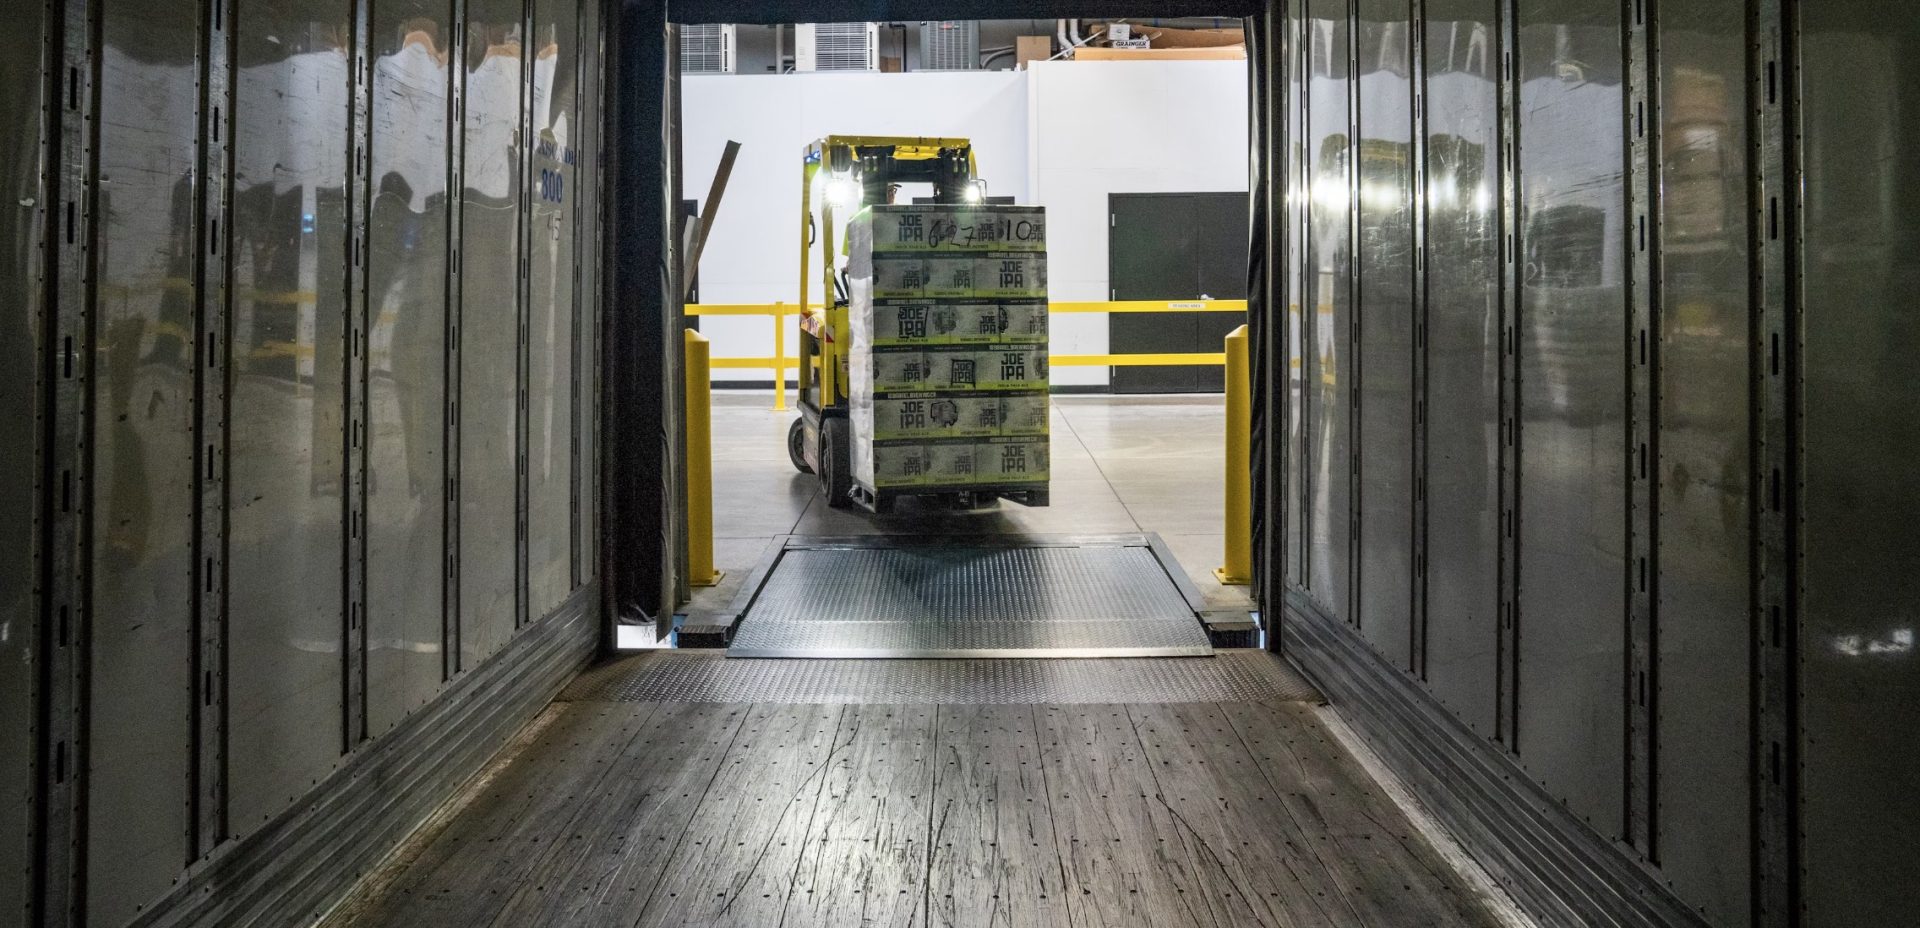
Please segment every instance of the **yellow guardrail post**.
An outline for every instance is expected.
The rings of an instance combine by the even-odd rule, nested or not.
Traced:
[[[1225,337],[1225,394],[1226,400],[1224,565],[1214,570],[1215,576],[1224,585],[1244,585],[1250,583],[1252,572],[1250,437],[1251,422],[1247,327],[1243,324]]]
[[[774,328],[775,364],[773,371],[776,396],[774,411],[787,411],[785,372],[787,367],[787,357],[784,321],[786,317],[786,305],[777,302],[772,308],[772,312]]]
[[[691,328],[684,332],[685,357],[686,431],[687,462],[689,583],[693,586],[708,587],[716,585],[723,575],[714,569],[712,480],[710,340]]]

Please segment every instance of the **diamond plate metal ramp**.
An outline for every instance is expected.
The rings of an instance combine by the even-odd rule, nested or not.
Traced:
[[[761,660],[730,658],[718,650],[659,650],[618,658],[582,673],[559,698],[564,701],[939,705],[1034,705],[1321,701],[1316,688],[1276,654],[1251,649],[1223,649],[1210,658],[879,660]]]
[[[776,548],[742,596],[746,600],[728,652],[730,657],[841,658],[1063,657],[1205,656],[1212,653],[1206,631],[1181,583],[1178,565],[1167,565],[1146,536],[1058,540],[975,538],[928,541],[891,538],[821,539],[790,538]]]

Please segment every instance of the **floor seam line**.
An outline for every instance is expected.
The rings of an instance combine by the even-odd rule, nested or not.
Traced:
[[[1200,861],[1196,858],[1195,841],[1211,853],[1196,829],[1166,801],[1168,793],[1153,762],[1135,716],[1136,704],[1120,704],[1135,738],[1136,747],[1154,785],[1155,797],[1173,822],[1176,833],[1185,835],[1189,840],[1182,841],[1190,871],[1189,875],[1197,882],[1193,888],[1202,896],[1202,904],[1210,922],[1217,926],[1221,924],[1213,909],[1212,895],[1199,884],[1201,877]]]
[[[1274,792],[1282,811],[1293,824],[1298,834],[1308,834],[1298,819],[1284,801],[1277,798],[1286,794],[1281,784],[1274,780],[1266,766],[1252,749],[1242,728],[1231,713],[1222,714],[1248,756],[1252,758],[1262,778]],[[1364,921],[1345,888],[1317,849],[1309,845],[1305,846],[1330,883],[1338,893],[1342,903],[1358,924]],[[1291,748],[1284,748],[1291,755]]]
[[[931,905],[931,883],[933,871],[934,839],[934,821],[939,793],[941,710],[945,707],[936,703],[933,707],[933,726],[931,746],[928,756],[931,769],[927,806],[927,824],[925,829],[923,886],[921,910],[922,925],[931,928],[933,921]]]
[[[738,742],[738,737],[755,707],[751,705],[745,705],[726,747],[721,753],[712,774],[702,789],[700,799],[694,803],[665,859],[670,862],[675,859],[711,790],[713,784],[725,770],[727,761]],[[663,882],[656,873],[647,897],[635,914],[633,924],[634,928],[638,928],[657,898],[657,893]]]
[[[1079,436],[1064,407],[1060,407],[1061,421],[1067,426],[1067,430],[1093,465],[1101,480],[1125,513],[1136,531],[1144,531],[1138,519],[1107,475],[1098,458]]]
[[[568,847],[566,835],[572,831],[574,824],[588,815],[592,807],[592,797],[597,795],[599,788],[614,772],[619,765],[609,762],[588,788],[582,790],[582,801],[567,819],[559,837],[544,847],[527,872],[530,876],[555,855]],[[656,702],[640,703],[645,709],[642,719],[614,757],[621,759],[660,711],[661,704]],[[528,884],[524,883],[502,903],[499,908],[485,923],[490,926],[498,924],[528,890]],[[582,702],[573,705],[589,705]]]
[[[821,795],[827,791],[827,784],[831,777],[834,757],[840,750],[836,743],[840,727],[844,723],[850,707],[855,704],[842,704],[839,709],[829,741],[827,754],[822,764],[820,781],[816,786],[815,801],[810,809],[807,824],[802,832],[800,852],[797,856],[789,880],[789,889],[782,903],[781,916],[778,924],[784,926],[790,906],[797,888],[800,870],[811,847],[812,829],[818,817]],[[849,749],[858,735],[858,724],[856,720],[856,730],[845,744]]]
[[[1060,876],[1060,893],[1066,910],[1068,925],[1074,925],[1073,913],[1075,906],[1066,871],[1066,860],[1058,843],[1059,828],[1052,801],[1053,792],[1046,768],[1044,747],[1041,743],[1041,728],[1038,717],[1040,705],[1028,704],[1029,723],[1035,754],[1035,762],[1039,768],[1048,816],[1051,846]]]

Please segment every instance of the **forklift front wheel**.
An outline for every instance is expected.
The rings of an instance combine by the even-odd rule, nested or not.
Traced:
[[[850,467],[851,452],[848,421],[844,418],[822,419],[821,427],[822,445],[820,452],[822,488],[827,497],[829,506],[835,508],[845,508],[851,505],[850,493],[852,486]]]
[[[807,462],[804,454],[806,436],[803,419],[796,418],[791,425],[787,439],[787,449],[789,453],[791,463],[802,474],[813,474],[813,469]]]

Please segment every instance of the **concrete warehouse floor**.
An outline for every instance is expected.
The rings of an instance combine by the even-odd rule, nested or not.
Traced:
[[[726,391],[714,393],[712,412],[714,475],[715,566],[725,574],[719,586],[695,591],[689,614],[723,611],[773,539],[780,535],[935,534],[1114,534],[1151,531],[1160,535],[1213,609],[1249,608],[1247,588],[1222,586],[1211,573],[1222,561],[1224,508],[1224,399],[1216,395],[1142,396],[1075,395],[1053,396],[1051,506],[1031,509],[1005,501],[979,512],[930,511],[906,503],[890,516],[829,508],[814,476],[797,473],[788,460],[784,439],[797,411],[774,412],[772,391]]]

